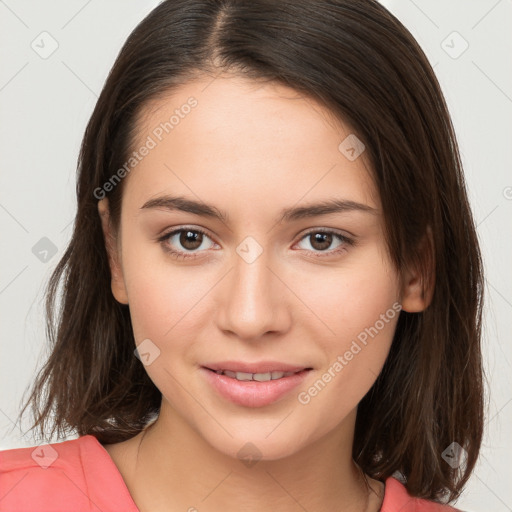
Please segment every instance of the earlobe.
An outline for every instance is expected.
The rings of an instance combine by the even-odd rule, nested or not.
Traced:
[[[106,250],[108,258],[111,275],[111,289],[114,297],[120,304],[128,304],[128,300],[117,244],[111,228],[110,221],[109,207],[107,198],[103,198],[98,203],[98,211],[100,215]]]
[[[414,273],[406,272],[404,278],[404,283],[402,293],[402,298],[401,302],[403,310],[407,312],[421,312],[428,306],[429,302],[425,296],[423,283],[421,277],[420,277]]]
[[[432,232],[429,226],[418,248],[418,254],[421,255],[421,262],[406,269],[403,274],[402,300],[401,298],[402,309],[407,312],[420,312],[425,310],[431,303],[434,291],[435,283],[435,270],[434,247]]]

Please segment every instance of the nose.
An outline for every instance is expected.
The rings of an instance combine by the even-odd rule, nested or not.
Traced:
[[[279,272],[268,251],[263,251],[256,259],[246,258],[243,253],[234,252],[233,265],[224,280],[219,299],[217,320],[218,327],[226,333],[245,341],[260,341],[265,334],[283,335],[291,326],[291,314],[288,302],[291,293],[287,286],[285,276],[280,276]]]

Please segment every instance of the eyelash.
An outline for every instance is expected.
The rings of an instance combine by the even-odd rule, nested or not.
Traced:
[[[170,248],[166,242],[174,235],[186,231],[190,231],[194,233],[200,233],[210,238],[211,238],[204,230],[197,228],[182,227],[164,234],[157,239],[160,243],[165,251],[170,254],[173,258],[185,260],[185,259],[196,258],[199,251],[193,253],[189,253],[175,250]],[[321,228],[317,229],[313,229],[304,234],[299,241],[301,241],[311,235],[316,233],[331,234],[338,238],[342,243],[337,249],[330,251],[319,251],[321,252],[310,251],[308,252],[313,252],[314,257],[322,258],[340,254],[347,250],[346,245],[353,246],[356,242],[352,239],[343,235],[338,232]]]

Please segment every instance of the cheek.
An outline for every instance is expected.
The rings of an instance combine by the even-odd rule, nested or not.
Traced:
[[[370,389],[380,373],[390,349],[398,313],[382,329],[374,331],[371,326],[357,334],[354,330],[346,339],[331,347],[327,365],[318,371],[303,389],[298,390],[296,398],[299,409],[298,413],[303,419],[303,432],[315,432],[313,438],[318,438],[340,425],[355,411],[359,403]],[[364,336],[364,341],[362,336],[358,337],[362,332]]]
[[[400,287],[398,275],[378,244],[358,253],[356,257],[347,260],[347,264],[335,269],[329,268],[319,272],[307,274],[294,282],[301,283],[300,288],[295,288],[308,306],[322,322],[324,326],[322,338],[326,349],[335,347],[341,351],[349,340],[355,339],[359,334],[379,321],[378,326],[383,336],[388,337],[393,328],[392,320],[396,315],[392,305],[400,300]],[[384,319],[384,326],[379,320],[390,309],[389,313]]]
[[[318,312],[324,326],[329,327],[317,330],[315,338],[324,355],[322,367],[318,372],[313,383],[302,389],[298,397],[299,404],[311,406],[311,412],[318,407],[317,414],[322,417],[321,411],[330,410],[329,415],[334,423],[344,416],[357,405],[376,380],[385,362],[391,346],[401,308],[399,301],[399,282],[397,274],[387,260],[377,250],[348,268],[344,268],[337,276],[325,282],[323,289],[310,287],[315,293],[309,292],[308,298],[313,309]],[[329,422],[329,418],[324,417],[324,421]]]
[[[168,267],[164,270],[154,265],[143,272],[132,273],[128,288],[130,311],[136,341],[141,337],[164,341],[169,338],[176,338],[176,332],[182,334],[184,329],[192,329],[191,323],[195,318],[194,327],[198,327],[197,318],[202,309],[201,299],[208,291],[211,286],[201,280],[194,280],[194,274],[190,271],[185,272]]]
[[[191,267],[186,268],[178,266],[163,250],[157,242],[149,241],[134,229],[127,228],[123,235],[130,243],[123,246],[123,273],[128,296],[129,305],[135,339],[137,343],[147,338],[152,339],[157,343],[169,337],[185,326],[201,307],[201,299],[212,285],[208,286],[208,282],[203,278],[204,274]]]
[[[320,436],[335,428],[353,411],[372,386],[380,373],[390,350],[400,311],[400,305],[386,287],[379,290],[373,289],[373,293],[366,294],[366,300],[362,301],[363,293],[355,303],[348,300],[346,307],[340,306],[330,320],[337,335],[322,338],[322,350],[324,354],[323,365],[297,393],[296,398],[301,415],[309,426],[307,430],[316,432],[315,436]]]

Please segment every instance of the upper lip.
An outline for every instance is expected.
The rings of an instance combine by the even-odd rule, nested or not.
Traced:
[[[275,371],[290,372],[298,372],[306,369],[310,369],[310,367],[297,365],[291,365],[286,363],[271,361],[264,361],[251,363],[238,361],[221,361],[223,362],[209,363],[204,365],[204,367],[215,371],[221,370],[226,371],[250,373],[256,374],[257,373],[266,373]]]

